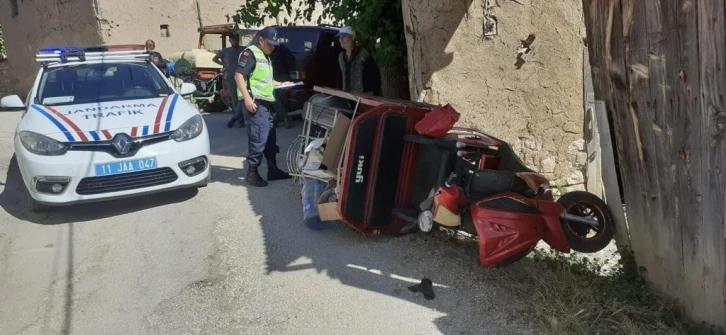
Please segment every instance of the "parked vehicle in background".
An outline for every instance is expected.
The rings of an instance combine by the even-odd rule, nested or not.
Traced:
[[[240,45],[248,45],[260,28],[237,28],[234,23],[205,26],[198,29],[199,34],[198,47],[194,49],[176,52],[168,57],[172,63],[170,67],[171,76],[182,82],[193,83],[197,88],[197,93],[191,98],[200,108],[207,112],[222,112],[231,108],[231,101],[223,75],[222,66],[212,60],[219,50],[217,46],[221,45],[222,50],[228,46],[228,37],[236,32],[240,37]],[[221,39],[221,44],[213,43],[208,39],[205,45],[205,38],[209,35],[217,35]]]
[[[277,31],[279,42],[287,47],[295,56],[297,63],[297,71],[291,74],[292,81],[303,81],[304,85],[296,87],[290,89],[290,93],[286,105],[290,115],[300,114],[304,104],[314,94],[313,87],[320,86],[336,88],[340,87],[340,70],[337,64],[337,58],[342,49],[338,41],[335,37],[340,28],[335,26],[327,25],[306,25],[284,26],[277,25],[273,26]],[[252,39],[251,43],[256,43],[259,33]]]

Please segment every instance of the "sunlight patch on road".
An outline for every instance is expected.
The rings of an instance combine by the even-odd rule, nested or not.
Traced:
[[[382,271],[377,269],[369,269],[365,267],[357,265],[350,264],[345,265],[349,268],[360,270],[379,275],[388,277],[394,279],[411,283],[416,284],[421,282],[421,280],[408,277],[400,276],[392,273],[386,274]],[[450,288],[449,286],[441,284],[433,283],[433,286],[437,287],[446,288]]]

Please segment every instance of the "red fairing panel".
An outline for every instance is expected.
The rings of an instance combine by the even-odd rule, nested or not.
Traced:
[[[483,199],[471,205],[470,210],[475,228],[479,237],[480,263],[487,268],[516,256],[543,240],[554,249],[566,253],[570,252],[569,243],[561,227],[559,216],[565,210],[562,206],[550,200],[536,200],[527,198],[515,193],[505,193]],[[504,204],[500,201],[505,200],[509,202]]]
[[[487,202],[505,197],[520,201],[524,200],[524,203],[530,205],[530,200],[511,193],[506,193],[481,200],[471,205],[470,209],[474,225],[479,238],[480,263],[486,267],[490,267],[526,251],[543,238],[544,232],[541,215],[535,214],[483,207]]]
[[[544,235],[543,240],[554,249],[564,253],[570,253],[570,248],[569,243],[562,229],[559,216],[565,211],[564,207],[557,202],[545,200],[538,200],[538,206],[541,213],[544,224]]]

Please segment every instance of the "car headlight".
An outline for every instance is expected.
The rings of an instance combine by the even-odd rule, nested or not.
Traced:
[[[30,152],[38,155],[51,156],[63,155],[69,150],[67,145],[47,136],[28,131],[20,131],[18,135],[23,146]]]
[[[180,142],[190,140],[196,138],[202,132],[204,123],[201,115],[197,114],[192,117],[182,124],[171,136],[175,141]]]

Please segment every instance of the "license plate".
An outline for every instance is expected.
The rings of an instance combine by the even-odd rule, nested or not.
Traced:
[[[95,164],[95,168],[96,176],[103,176],[120,174],[133,172],[152,169],[156,168],[157,166],[155,157],[148,157],[139,159]]]

